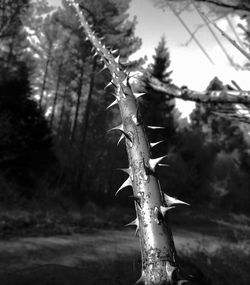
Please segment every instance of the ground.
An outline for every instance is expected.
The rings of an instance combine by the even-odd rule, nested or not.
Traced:
[[[82,285],[86,284],[91,285],[105,284],[110,285],[131,285],[140,277],[140,262],[139,241],[132,230],[121,227],[117,229],[108,228],[102,229],[85,227],[81,230],[57,234],[50,231],[45,236],[41,236],[41,232],[31,235],[29,231],[12,234],[0,239],[0,275],[1,285]],[[216,223],[210,224],[200,224],[192,227],[177,224],[173,229],[175,242],[179,255],[195,264],[211,279],[215,285],[225,285],[230,284],[245,285],[249,284],[250,277],[249,268],[250,245],[249,236],[250,231],[249,220],[235,215],[234,219],[228,220],[217,219]]]

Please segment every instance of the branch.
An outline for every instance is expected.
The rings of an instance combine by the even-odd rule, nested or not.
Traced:
[[[227,3],[229,1],[225,0],[223,1],[213,0],[195,0],[195,2],[201,3],[205,3],[214,5],[218,7],[224,8],[235,11],[250,12],[250,5],[244,4],[245,3],[240,3],[235,5]],[[175,1],[177,0],[164,0],[165,4],[167,2],[184,2],[183,0]],[[157,0],[154,2],[162,2],[164,1]]]
[[[163,83],[157,79],[153,77],[149,78],[150,85],[153,89],[166,94],[169,97],[181,99],[187,101],[192,101],[198,103],[202,103],[223,104],[227,103],[240,104],[250,104],[250,91],[234,90],[207,91],[201,92],[194,91],[189,89],[185,87],[180,88],[172,84],[171,85]]]
[[[208,23],[213,25],[221,34],[223,36],[237,49],[250,61],[250,54],[245,51],[241,46],[226,33],[214,22],[213,22],[200,10],[199,10],[201,14]]]
[[[235,5],[229,4],[225,2],[214,0],[195,0],[196,2],[200,2],[212,4],[220,7],[225,8],[231,9],[237,11],[245,11],[250,12],[250,6],[245,4],[241,4]]]

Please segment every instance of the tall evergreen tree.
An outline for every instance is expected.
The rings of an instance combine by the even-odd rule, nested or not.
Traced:
[[[145,122],[147,124],[159,126],[166,126],[165,135],[168,141],[169,145],[174,138],[174,136],[176,129],[176,120],[177,111],[175,107],[175,99],[171,99],[167,97],[167,95],[152,88],[150,84],[150,77],[155,77],[162,82],[170,85],[172,81],[170,77],[172,71],[169,71],[170,63],[170,55],[167,47],[166,46],[166,42],[164,37],[162,37],[155,51],[155,55],[153,56],[154,62],[149,65],[145,73],[142,78],[142,91],[146,91],[147,96],[141,98],[142,110],[142,115]]]

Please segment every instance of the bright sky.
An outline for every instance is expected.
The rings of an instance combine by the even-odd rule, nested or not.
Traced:
[[[192,90],[203,91],[214,76],[218,76],[225,84],[229,84],[232,79],[236,81],[242,89],[250,90],[249,71],[237,71],[232,67],[216,41],[206,27],[201,28],[197,33],[196,36],[215,64],[211,64],[207,58],[193,40],[188,45],[184,45],[189,41],[190,36],[177,18],[169,9],[164,10],[154,7],[151,0],[132,0],[129,12],[131,17],[137,15],[136,35],[142,38],[142,47],[133,57],[133,59],[142,56],[147,55],[149,62],[152,61],[152,56],[159,41],[162,35],[166,35],[165,36],[170,54],[171,63],[170,70],[173,70],[172,77],[174,83],[179,86],[186,85]],[[242,64],[246,61],[243,55],[224,38],[217,32],[216,33],[228,53],[236,63]],[[190,29],[194,31],[198,25],[203,24],[203,21],[195,11],[182,13],[181,15]],[[177,104],[184,116],[188,115],[194,104],[185,102],[178,100]],[[226,19],[221,19],[216,23],[233,38],[233,33]],[[52,4],[59,4],[62,0],[49,0],[48,2]],[[235,26],[237,19],[230,17]],[[237,32],[242,33],[238,28]]]

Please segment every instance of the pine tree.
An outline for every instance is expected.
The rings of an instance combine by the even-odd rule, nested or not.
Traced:
[[[166,46],[166,42],[164,37],[162,37],[155,51],[155,55],[153,56],[154,62],[148,66],[146,73],[142,76],[142,90],[146,92],[147,96],[141,99],[142,109],[142,116],[146,124],[156,125],[162,125],[166,127],[164,135],[168,139],[168,146],[174,138],[175,133],[176,129],[176,124],[175,117],[177,113],[175,106],[175,99],[168,98],[166,94],[157,91],[151,87],[150,82],[150,77],[155,77],[162,82],[170,85],[172,81],[170,77],[172,71],[169,71],[170,63],[170,55],[167,47]]]

